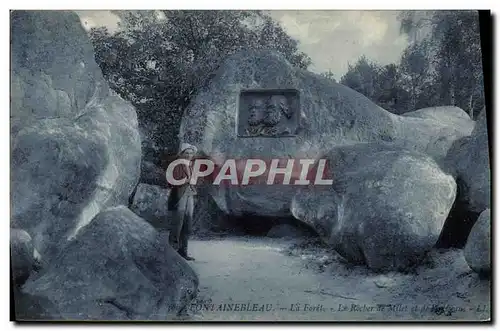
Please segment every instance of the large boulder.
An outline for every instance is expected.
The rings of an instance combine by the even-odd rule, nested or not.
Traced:
[[[135,109],[109,89],[94,59],[93,48],[76,14],[68,12],[32,11],[13,11],[12,15],[11,82],[11,140],[12,144],[11,179],[12,227],[25,229],[32,237],[34,245],[46,261],[52,259],[70,238],[102,209],[126,203],[139,178],[141,149]]]
[[[10,243],[11,261],[11,265],[13,276],[13,280],[16,286],[21,286],[29,277],[32,271],[37,268],[38,263],[37,258],[37,253],[33,246],[31,236],[26,231],[19,229],[10,229]]]
[[[444,247],[450,246],[462,248],[466,243],[472,227],[483,210],[490,207],[491,197],[490,165],[486,115],[484,109],[476,121],[472,134],[469,136],[463,137],[455,141],[447,154],[444,167],[451,174],[455,177],[458,186],[458,190],[457,198],[449,218],[446,223],[442,235],[439,246]]]
[[[355,263],[365,263],[375,271],[404,270],[421,260],[424,256],[436,243],[456,195],[456,185],[453,177],[443,172],[437,163],[430,157],[425,154],[395,147],[390,144],[368,143],[334,148],[325,155],[328,165],[329,178],[333,178],[333,186],[303,188],[294,198],[291,209],[294,216],[313,227],[323,239],[348,260]]]
[[[99,89],[96,88],[102,84],[102,74],[94,59],[93,48],[76,14],[63,11],[12,11],[11,16],[11,120],[14,131],[42,119],[53,118],[66,118],[71,119],[82,113],[86,106]]]
[[[224,233],[229,234],[241,233],[231,217],[230,217],[220,209],[218,205],[210,194],[211,187],[207,186],[201,185],[197,187],[197,195],[195,198],[195,203],[192,228],[193,234],[199,237],[211,236],[215,233]]]
[[[490,207],[491,199],[490,164],[488,139],[487,122],[485,110],[483,110],[475,123],[474,129],[470,137],[465,137],[455,142],[447,156],[447,165],[453,172],[457,179],[460,193],[459,200],[470,212],[479,213]]]
[[[484,274],[488,274],[491,269],[491,223],[490,219],[491,213],[490,209],[487,209],[481,213],[477,221],[473,226],[464,249],[464,256],[470,268],[479,273]]]
[[[227,58],[222,64],[212,80],[197,95],[184,113],[179,136],[181,141],[193,144],[210,157],[225,159],[272,158],[310,158],[315,159],[335,146],[360,142],[389,142],[407,149],[423,152],[438,160],[442,159],[455,139],[470,134],[472,121],[464,117],[463,111],[455,108],[450,120],[442,116],[398,116],[383,109],[356,91],[318,75],[294,67],[278,53],[264,50],[250,50],[237,53]],[[239,138],[236,133],[240,92],[245,89],[293,89],[299,91],[298,135],[285,137],[249,137]],[[256,213],[263,216],[290,216],[289,205],[298,187],[277,185],[256,187],[250,186],[213,186],[210,193],[221,210],[228,214],[239,216]],[[424,113],[442,113],[445,111],[437,109]]]
[[[198,278],[187,262],[172,249],[165,237],[160,234],[148,223],[123,206],[118,206],[99,213],[92,221],[79,232],[44,273],[36,279],[30,279],[23,287],[23,293],[39,296],[54,304],[62,319],[71,320],[165,320],[171,319],[187,306],[197,293]]]
[[[465,111],[455,106],[442,106],[440,107],[431,107],[405,113],[395,120],[400,126],[398,131],[399,139],[396,139],[402,141],[401,145],[414,150],[422,151],[427,154],[433,156],[442,165],[449,150],[456,141],[464,137],[468,137],[471,133],[474,127],[474,122]],[[426,144],[424,150],[419,145],[426,134],[430,135],[424,140]]]
[[[169,225],[170,214],[168,210],[168,198],[170,191],[157,186],[140,183],[137,187],[130,209],[135,213],[147,221],[159,230],[170,230],[171,223]]]
[[[424,119],[429,119],[437,121],[455,127],[455,128],[465,130],[469,132],[473,131],[474,124],[469,115],[465,111],[458,107],[454,106],[441,106],[437,107],[433,107],[425,108],[405,113],[400,116],[406,117],[410,117]]]
[[[38,321],[61,320],[62,317],[59,313],[55,305],[51,301],[44,297],[24,293],[17,287],[13,287],[12,293],[14,298],[14,316],[16,321]]]

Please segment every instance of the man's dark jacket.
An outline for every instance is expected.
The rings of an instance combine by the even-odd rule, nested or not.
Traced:
[[[184,183],[186,184],[180,185],[176,185],[168,184],[168,186],[171,190],[168,199],[168,210],[175,210],[178,203],[181,198],[186,192],[186,190],[191,189],[189,182]],[[187,170],[185,169],[185,165],[177,165],[174,170],[173,177],[178,180],[187,177]],[[168,166],[175,158],[166,159],[162,166],[165,171],[167,170]]]

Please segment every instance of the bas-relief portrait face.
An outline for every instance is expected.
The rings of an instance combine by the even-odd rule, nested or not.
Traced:
[[[298,123],[297,116],[299,109],[298,91],[292,90],[248,90],[240,93],[238,133],[238,137],[253,137],[260,136],[277,137],[292,136],[296,135]]]

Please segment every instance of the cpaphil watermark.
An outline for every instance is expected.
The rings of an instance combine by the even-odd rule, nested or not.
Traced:
[[[175,186],[187,184],[196,185],[200,179],[207,180],[215,185],[234,185],[241,186],[258,184],[271,185],[332,185],[333,179],[327,178],[329,173],[326,159],[272,159],[266,160],[253,158],[251,159],[228,159],[223,163],[217,163],[210,159],[196,159],[192,161],[180,158],[170,163],[166,172],[166,178],[169,184]],[[191,171],[179,171],[179,169],[187,169],[188,166]]]

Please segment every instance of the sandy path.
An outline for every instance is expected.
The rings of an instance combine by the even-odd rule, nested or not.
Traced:
[[[351,267],[334,260],[325,268],[316,269],[319,260],[328,258],[328,254],[323,256],[321,251],[302,251],[292,255],[283,253],[293,242],[284,239],[254,238],[238,238],[190,241],[190,252],[197,260],[190,263],[199,275],[200,282],[198,298],[189,308],[191,319],[227,321],[236,320],[330,320],[413,320],[417,319],[472,320],[484,320],[489,318],[489,281],[480,279],[468,269],[459,250],[446,251],[442,253],[434,253],[430,266],[423,267],[411,274],[392,273],[383,275],[371,273],[363,267]]]

